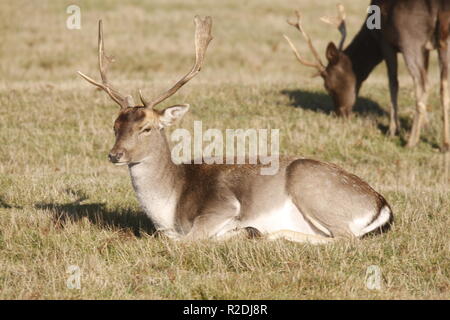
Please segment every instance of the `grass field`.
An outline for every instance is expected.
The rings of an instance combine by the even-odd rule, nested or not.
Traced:
[[[330,40],[339,41],[338,33],[317,19],[324,14],[335,14],[335,1],[275,1],[265,0],[237,1],[156,0],[148,1],[1,1],[0,13],[0,299],[113,299],[117,298],[134,299],[342,299],[448,299],[450,290],[449,273],[450,181],[444,157],[439,151],[442,124],[438,93],[438,74],[436,54],[431,55],[429,121],[418,146],[413,151],[404,147],[414,108],[412,82],[401,59],[399,104],[403,128],[401,137],[387,138],[389,98],[385,66],[380,64],[363,86],[354,117],[346,122],[330,114],[332,103],[319,79],[309,77],[314,72],[297,63],[282,35],[287,33],[309,57],[307,47],[295,30],[284,21],[298,7],[304,12],[304,23],[321,54]],[[390,233],[357,241],[344,241],[323,247],[280,241],[232,240],[225,242],[204,241],[196,243],[175,242],[153,236],[151,223],[142,212],[132,189],[127,169],[111,165],[106,157],[114,140],[112,125],[118,107],[103,93],[96,90],[75,74],[78,69],[97,78],[97,19],[103,18],[106,50],[118,60],[111,68],[110,77],[115,85],[133,94],[141,87],[149,97],[165,89],[189,69],[193,58],[193,18],[195,14],[213,16],[213,40],[208,51],[204,69],[196,78],[160,107],[176,103],[191,103],[191,110],[178,127],[192,129],[193,120],[203,120],[203,128],[280,128],[281,154],[303,156],[336,163],[365,179],[391,203],[395,216],[395,223]],[[363,22],[368,1],[344,1],[350,40]],[[81,30],[66,29],[66,7],[75,3],[81,7]],[[369,290],[366,285],[366,269],[373,264],[382,271],[381,290]],[[69,265],[79,266],[81,273],[81,290],[66,287]]]

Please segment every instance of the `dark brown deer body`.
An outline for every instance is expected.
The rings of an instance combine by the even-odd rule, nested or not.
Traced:
[[[449,50],[450,0],[404,0],[400,1],[380,0],[372,0],[370,5],[376,5],[380,8],[381,18],[381,29],[369,29],[365,22],[357,34],[346,48],[342,48],[343,40],[338,48],[332,41],[328,45],[326,51],[328,65],[319,71],[324,80],[325,87],[331,96],[338,115],[346,116],[350,114],[361,86],[376,66],[384,60],[387,67],[391,100],[390,121],[389,131],[391,135],[397,134],[399,130],[397,103],[398,90],[397,63],[397,56],[399,52],[403,55],[406,65],[414,82],[416,103],[416,109],[413,124],[407,146],[415,146],[420,138],[420,130],[426,118],[427,88],[427,71],[430,51],[436,49],[438,53],[441,73],[441,101],[444,125],[443,140],[443,150],[448,151],[450,146],[449,131],[448,57]],[[335,24],[340,26],[340,31],[344,30],[345,38],[345,17],[341,14],[341,19]]]

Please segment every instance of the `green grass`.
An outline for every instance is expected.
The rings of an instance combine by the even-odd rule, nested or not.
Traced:
[[[331,101],[325,93],[320,78],[310,78],[311,70],[299,65],[282,37],[283,32],[289,34],[301,50],[309,55],[306,46],[285,19],[298,5],[304,13],[305,26],[322,54],[329,40],[338,41],[338,33],[317,20],[322,14],[335,14],[334,2],[294,3],[290,1],[194,1],[75,1],[82,8],[82,30],[65,29],[66,7],[74,1],[4,2],[0,5],[0,62],[0,299],[95,298],[294,299],[339,298],[368,299],[448,299],[450,289],[449,272],[450,182],[443,155],[438,152],[442,127],[438,93],[438,74],[436,56],[432,55],[430,75],[430,121],[417,148],[410,150],[403,146],[413,111],[412,82],[403,65],[400,70],[400,113],[404,127],[401,137],[391,139],[385,136],[389,98],[384,64],[379,66],[362,88],[355,116],[348,122],[330,115]],[[280,128],[281,153],[334,162],[365,179],[391,202],[396,218],[392,231],[382,236],[324,246],[316,246],[280,241],[231,240],[226,242],[175,243],[152,235],[152,225],[139,208],[126,169],[112,166],[106,158],[113,141],[112,124],[118,108],[101,92],[95,90],[76,75],[77,69],[98,78],[96,50],[96,22],[103,17],[106,50],[117,59],[109,75],[114,84],[133,94],[142,87],[148,97],[164,89],[188,70],[192,61],[193,15],[213,15],[213,39],[202,72],[167,103],[191,103],[191,110],[179,126],[192,129],[193,120],[202,120],[204,128]],[[366,3],[347,0],[349,39],[358,30],[364,18]],[[381,290],[369,290],[365,283],[366,268],[378,264],[383,274]],[[81,269],[81,290],[71,290],[66,287],[68,265],[78,265]]]

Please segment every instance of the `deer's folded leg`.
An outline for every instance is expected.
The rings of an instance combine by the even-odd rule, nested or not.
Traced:
[[[204,207],[201,214],[196,217],[192,225],[192,227],[183,239],[186,240],[195,240],[213,238],[211,237],[219,238],[236,229],[238,225],[236,221],[236,217],[239,213],[240,207],[239,203],[236,198],[229,197],[225,197],[225,199],[219,199],[209,200],[207,204]]]
[[[335,242],[337,238],[322,237],[324,236],[306,234],[289,230],[279,230],[281,231],[274,232],[267,235],[267,239],[272,240],[283,239],[295,242],[309,243],[314,244],[325,244]]]

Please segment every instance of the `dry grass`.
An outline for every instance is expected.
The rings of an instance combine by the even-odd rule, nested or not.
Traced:
[[[430,79],[433,86],[430,102],[430,122],[417,149],[408,150],[403,147],[404,137],[392,139],[386,138],[388,94],[384,65],[379,67],[364,85],[355,118],[344,122],[327,113],[332,103],[324,93],[321,80],[308,77],[312,72],[297,64],[281,35],[287,32],[304,52],[307,48],[284,20],[296,5],[289,1],[197,1],[193,0],[173,1],[78,1],[82,12],[82,30],[65,29],[66,7],[75,1],[2,2],[0,6],[0,62],[0,299],[89,298],[266,298],[271,299],[312,298],[429,298],[448,299],[450,287],[449,272],[450,181],[445,173],[443,156],[437,151],[442,127],[438,101],[436,56],[432,56]],[[151,236],[151,225],[140,209],[131,187],[127,171],[109,164],[106,155],[113,142],[112,122],[116,114],[116,105],[76,76],[76,69],[96,77],[96,20],[104,18],[106,49],[117,57],[111,76],[116,84],[133,93],[141,86],[148,96],[165,87],[189,68],[192,58],[192,17],[196,14],[208,14],[214,17],[213,41],[202,73],[167,103],[189,102],[193,109],[180,126],[192,129],[192,121],[202,119],[205,128],[280,128],[282,152],[334,162],[366,179],[389,200],[397,217],[391,233],[357,242],[344,242],[329,246],[312,246],[286,242],[242,241],[236,240],[220,243],[208,241],[193,244],[175,243]],[[334,14],[334,2],[296,3],[305,13],[305,23],[321,53],[331,38],[336,41],[339,35],[316,19],[325,13]],[[413,105],[411,81],[402,64],[400,103],[402,124],[409,129]],[[351,37],[363,21],[366,1],[345,1]],[[383,274],[382,290],[367,290],[364,273],[369,265],[379,265]],[[69,290],[66,286],[68,265],[79,265],[82,271],[82,290]]]

